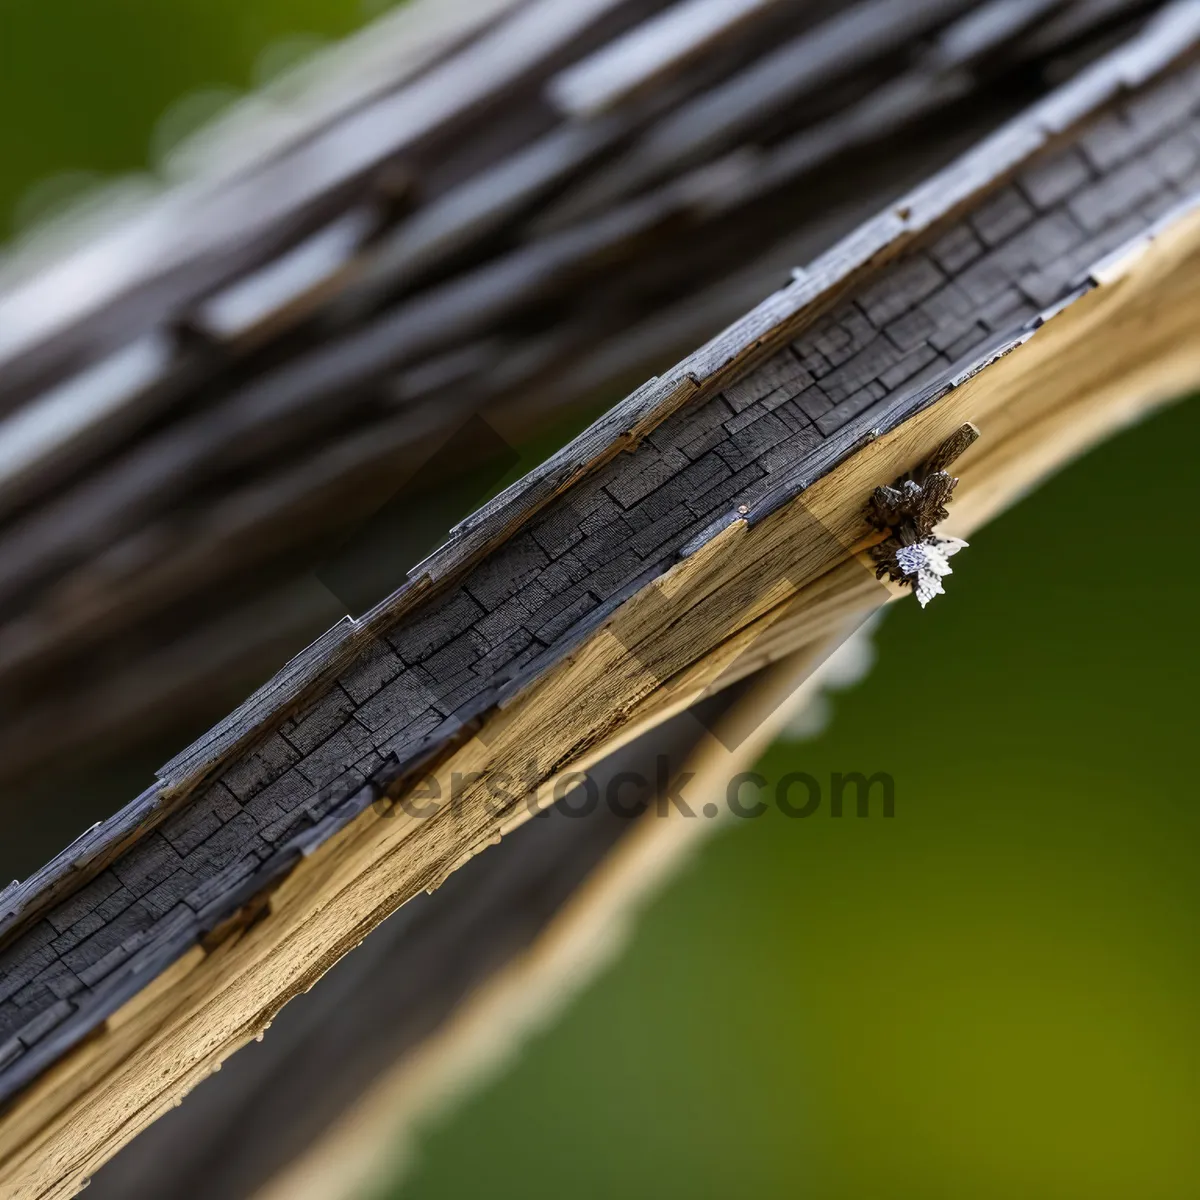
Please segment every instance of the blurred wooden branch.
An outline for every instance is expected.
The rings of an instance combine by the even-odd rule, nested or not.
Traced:
[[[338,600],[316,595],[307,576],[328,548],[478,411],[512,444],[568,414],[588,411],[716,333],[807,261],[1067,73],[1138,28],[1154,4],[974,5],[968,0],[873,0],[811,4],[492,0],[482,5],[417,3],[254,101],[178,156],[191,172],[160,197],[58,258],[16,254],[0,289],[0,613],[0,779],[14,799],[43,787],[64,762],[104,762],[159,730],[212,719],[279,664],[280,642],[297,651],[336,616]],[[233,662],[207,648],[227,643],[236,624],[240,649]],[[283,614],[277,633],[255,615],[274,605]],[[399,560],[383,597],[413,562]]]

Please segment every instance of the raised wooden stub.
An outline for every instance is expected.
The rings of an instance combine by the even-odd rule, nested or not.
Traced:
[[[981,437],[978,428],[970,422],[966,422],[945,440],[922,466],[922,473],[928,475],[948,468]]]
[[[87,860],[69,859],[9,899],[13,939],[3,952],[0,1017],[12,1031],[0,1082],[13,1098],[0,1126],[0,1185],[15,1197],[65,1194],[120,1144],[231,1052],[387,914],[529,814],[510,792],[515,780],[547,800],[561,775],[702,694],[753,646],[753,658],[807,644],[894,594],[871,578],[863,497],[923,463],[967,420],[987,429],[987,438],[963,453],[952,526],[964,533],[1104,432],[1199,380],[1200,222],[1191,214],[1153,220],[1182,197],[1166,166],[1200,122],[1200,78],[1193,69],[1124,98],[1102,120],[1067,138],[1067,130],[1094,102],[1158,71],[1175,47],[1148,69],[1146,43],[1120,53],[1082,88],[1057,95],[876,222],[664,379],[635,395],[583,439],[467,523],[396,599],[335,635],[281,683],[164,770],[161,787],[87,842]],[[1031,161],[1051,127],[1064,132],[1052,156]],[[249,925],[229,919],[270,892],[269,903]],[[497,811],[497,787],[513,801]]]
[[[945,469],[978,438],[979,432],[973,424],[966,423],[939,446],[924,464],[890,484],[876,488],[866,506],[866,518],[871,527],[886,536],[869,551],[876,564],[876,575],[913,588],[923,607],[934,596],[945,592],[940,578],[952,572],[948,558],[966,545],[962,540],[939,536],[935,528],[949,516],[947,506],[959,481]]]

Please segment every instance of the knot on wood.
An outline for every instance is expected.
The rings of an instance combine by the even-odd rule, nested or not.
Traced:
[[[923,467],[900,478],[892,485],[876,488],[867,503],[866,516],[871,527],[889,536],[870,550],[876,565],[876,575],[913,588],[923,608],[934,595],[945,594],[941,579],[952,572],[948,559],[968,544],[964,540],[937,535],[935,527],[949,516],[947,506],[959,481],[945,469],[980,436],[978,430],[968,422],[942,443]]]

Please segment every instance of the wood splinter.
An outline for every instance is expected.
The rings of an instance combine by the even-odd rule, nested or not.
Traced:
[[[867,504],[867,519],[874,529],[889,535],[870,551],[877,564],[876,575],[913,588],[922,608],[937,594],[945,594],[941,578],[953,572],[948,558],[969,544],[962,539],[938,535],[935,531],[937,525],[948,517],[947,505],[959,480],[946,470],[979,436],[978,428],[966,422],[941,444],[922,467],[899,478],[893,485],[876,488]]]

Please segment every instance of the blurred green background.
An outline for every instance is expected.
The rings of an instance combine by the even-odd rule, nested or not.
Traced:
[[[0,0],[0,239],[50,213],[78,191],[121,174],[143,170],[193,125],[322,41],[339,38],[391,4],[386,0]]]
[[[865,684],[837,699],[835,724],[819,741],[774,747],[763,772],[889,771],[897,782],[896,818],[785,820],[774,812],[722,834],[652,908],[628,953],[494,1084],[427,1129],[418,1166],[393,1193],[407,1197],[711,1196],[918,1197],[1188,1198],[1200,1194],[1200,1009],[1194,687],[1200,660],[1193,626],[1198,567],[1177,542],[1195,489],[1200,406],[1179,406],[1100,448],[976,537],[949,582],[948,594],[924,612],[906,601],[879,631],[879,662]],[[353,0],[0,0],[0,232],[36,218],[82,180],[142,169],[174,128],[168,111],[187,95],[241,91],[312,40],[343,35],[369,11]]]

